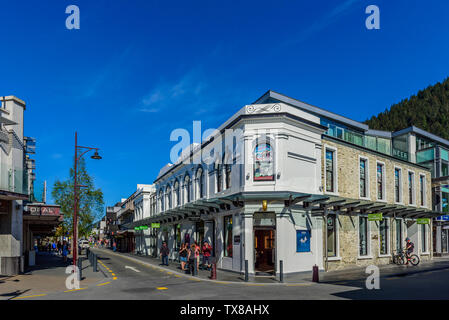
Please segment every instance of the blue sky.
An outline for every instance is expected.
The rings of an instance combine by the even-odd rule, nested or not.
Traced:
[[[138,183],[152,183],[161,167],[170,161],[169,152],[175,142],[169,142],[170,132],[178,127],[192,130],[192,120],[202,121],[203,129],[217,127],[241,107],[252,102],[269,89],[276,91],[356,120],[363,121],[416,92],[449,76],[448,61],[449,2],[436,0],[426,1],[384,1],[380,0],[316,1],[279,0],[275,1],[152,1],[112,0],[80,1],[70,0],[10,1],[0,0],[0,95],[14,95],[26,101],[25,134],[37,138],[36,173],[39,181],[47,180],[49,194],[55,179],[67,179],[69,167],[73,164],[74,132],[78,130],[79,144],[101,148],[102,161],[87,160],[88,168],[95,178],[96,185],[104,191],[106,205],[111,205],[132,193]],[[72,4],[79,5],[81,17],[80,31],[65,29],[66,7]],[[380,30],[367,30],[365,26],[365,9],[370,3],[380,7]]]

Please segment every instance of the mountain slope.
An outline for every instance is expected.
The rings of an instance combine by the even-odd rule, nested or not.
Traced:
[[[394,131],[400,130],[413,125],[449,140],[449,78],[447,78],[441,83],[439,82],[420,91],[415,95],[392,106],[376,116],[372,117],[364,122],[372,129]]]

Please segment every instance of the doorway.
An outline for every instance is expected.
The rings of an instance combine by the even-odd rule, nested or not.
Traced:
[[[275,274],[275,228],[259,228],[254,230],[254,237],[255,259],[255,269],[256,275],[271,274]]]

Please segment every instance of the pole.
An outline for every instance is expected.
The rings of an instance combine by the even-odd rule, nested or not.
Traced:
[[[245,282],[248,282],[249,278],[248,273],[248,260],[245,260]]]
[[[324,219],[325,237],[325,270],[327,273],[328,269],[328,231],[327,220],[328,216],[327,214],[327,210],[325,207],[324,212]]]
[[[281,283],[285,282],[283,280],[283,260],[280,260],[280,281]]]
[[[73,225],[73,239],[72,248],[73,260],[73,264],[76,265],[77,251],[77,132],[75,132],[75,148],[74,169],[74,204]]]

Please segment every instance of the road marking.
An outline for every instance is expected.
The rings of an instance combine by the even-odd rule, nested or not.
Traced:
[[[228,284],[228,282],[217,281],[213,281],[216,283],[223,284]]]
[[[104,283],[99,284],[96,286],[101,286],[106,285],[112,283],[110,282],[106,282]]]
[[[111,270],[111,275],[113,276],[117,276],[116,275],[114,272],[113,274]]]
[[[245,285],[252,286],[264,286],[264,284],[247,284]]]
[[[177,275],[174,276],[180,278],[183,276]]]
[[[166,290],[169,288],[163,287],[158,287],[155,289],[160,290]]]
[[[167,272],[167,274],[172,275],[170,274],[174,274],[171,272]]]
[[[65,291],[63,291],[67,293],[68,292],[78,291],[88,289],[86,288],[80,288],[78,289],[74,289]]]
[[[125,268],[130,269],[136,272],[140,272],[140,271],[133,267],[129,266],[125,266]]]
[[[195,278],[187,278],[194,281],[202,281],[202,280]]]
[[[286,286],[294,287],[297,286],[309,286],[312,284],[308,284],[304,283],[305,284],[287,284]]]
[[[117,280],[117,277],[113,277],[113,280]]]
[[[11,300],[19,299],[22,299],[36,297],[45,296],[48,294],[39,294],[37,295],[33,295],[20,297],[16,297]]]

